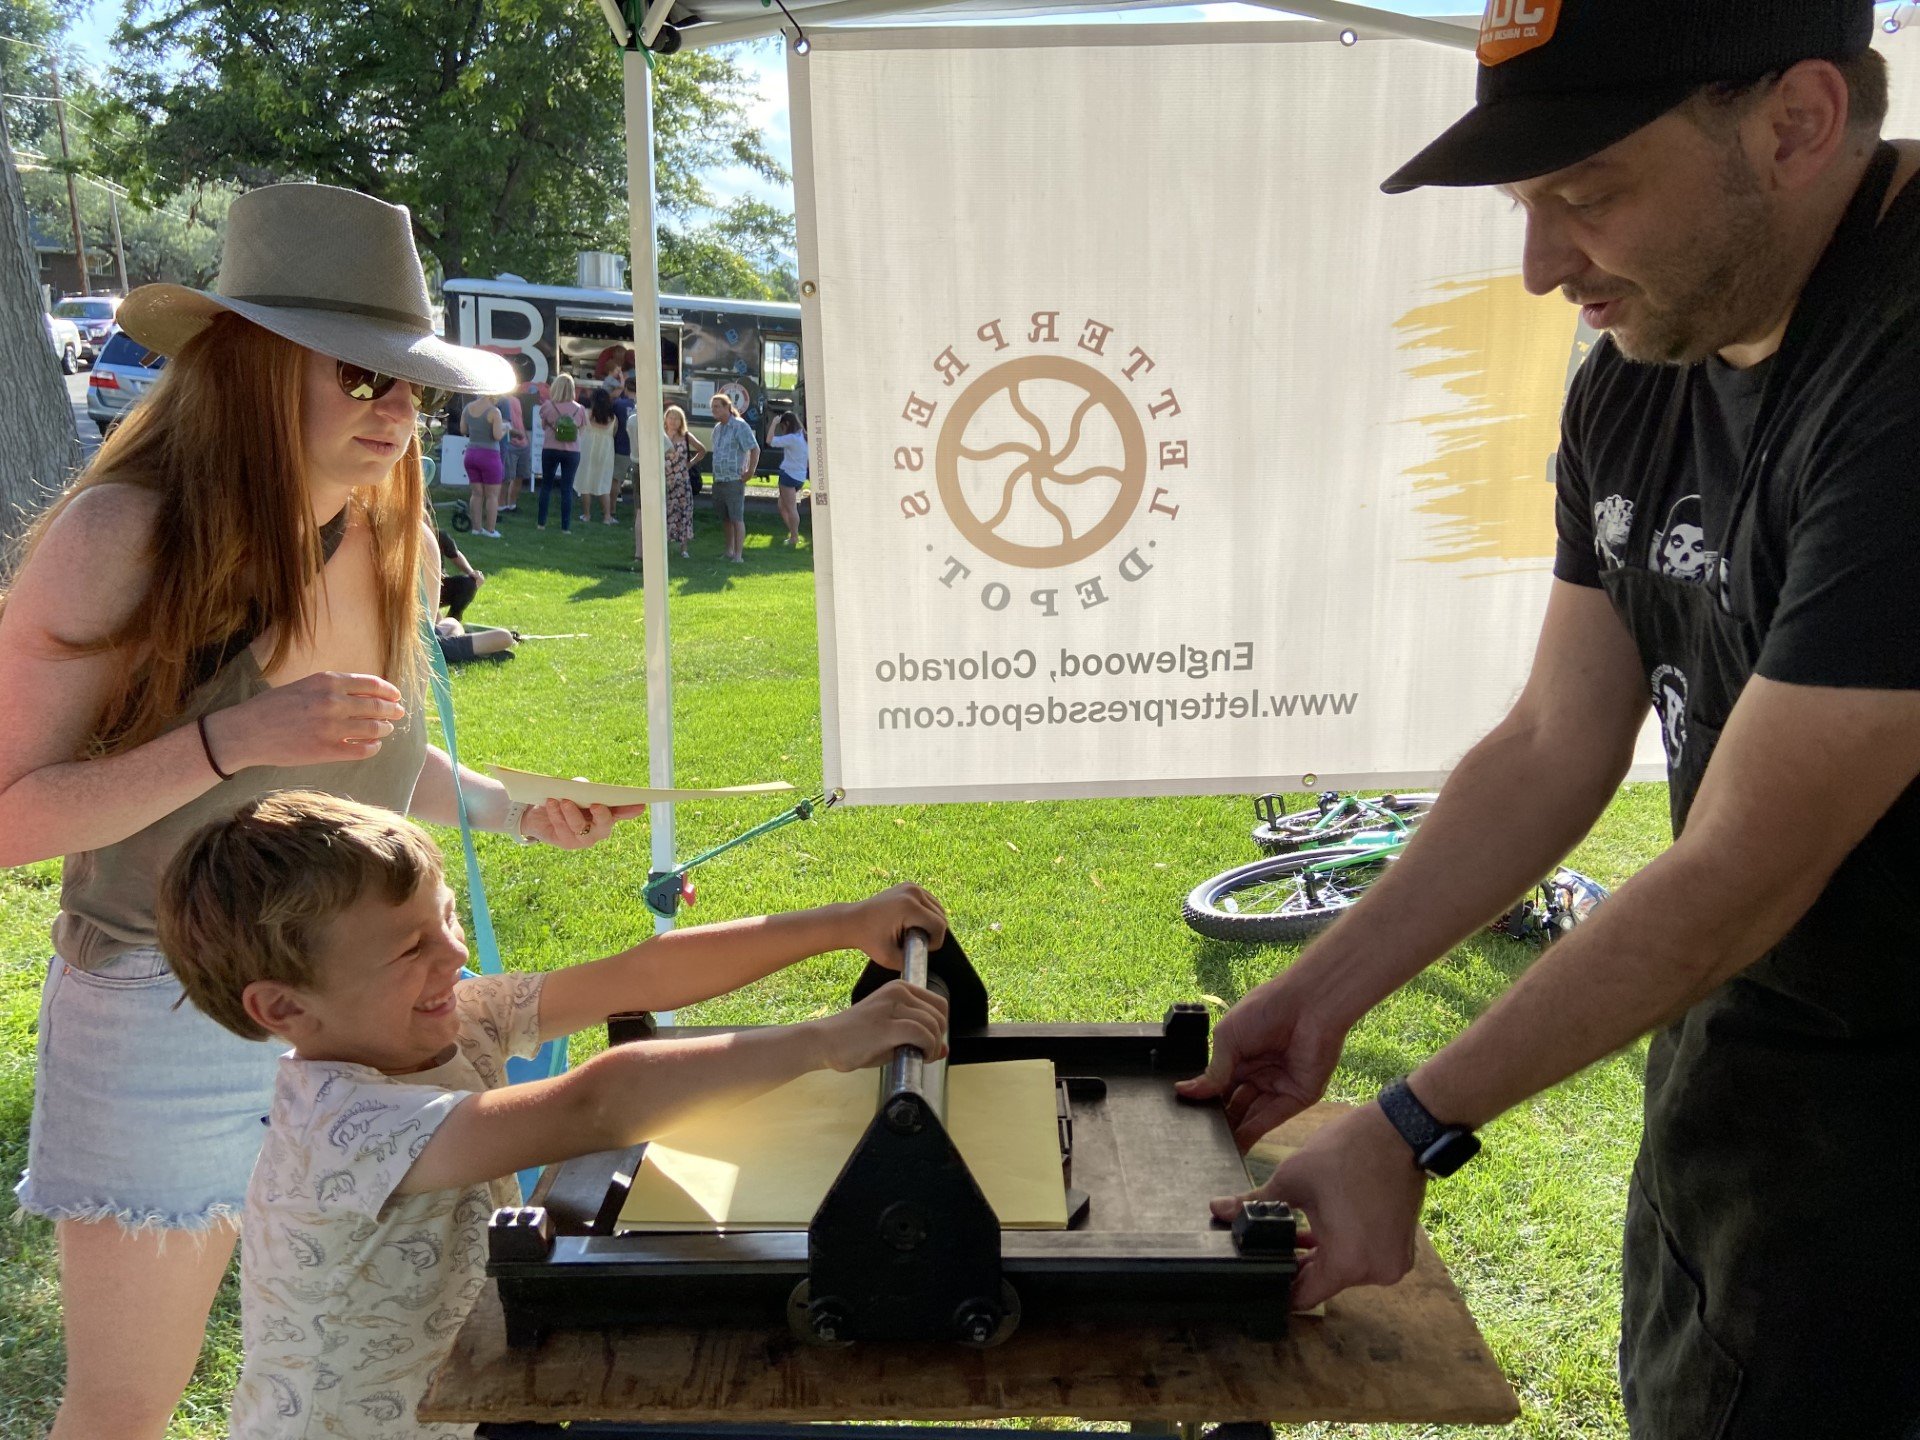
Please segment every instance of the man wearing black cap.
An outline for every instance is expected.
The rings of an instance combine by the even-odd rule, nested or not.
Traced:
[[[1511,715],[1461,762],[1416,841],[1359,908],[1221,1022],[1208,1074],[1181,1087],[1192,1098],[1222,1096],[1244,1144],[1319,1097],[1357,1018],[1529,887],[1597,820],[1627,768],[1650,698],[1663,702],[1675,844],[1543,958],[1449,1047],[1317,1136],[1260,1192],[1308,1210],[1316,1232],[1295,1292],[1301,1305],[1406,1273],[1426,1180],[1452,1173],[1478,1150],[1475,1127],[1649,1032],[1644,1135],[1627,1206],[1621,1375],[1632,1434],[1654,1440],[1920,1437],[1920,1145],[1909,1125],[1920,1068],[1920,784],[1920,456],[1920,184],[1920,146],[1879,141],[1887,90],[1868,0],[1490,0],[1481,35],[1478,105],[1384,187],[1501,185],[1528,214],[1523,276],[1536,294],[1559,288],[1604,335],[1573,384],[1563,420],[1555,580],[1533,673]]]

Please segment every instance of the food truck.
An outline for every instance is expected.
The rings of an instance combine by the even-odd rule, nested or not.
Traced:
[[[703,446],[711,433],[710,403],[715,392],[726,394],[762,441],[760,469],[771,474],[780,455],[764,442],[778,416],[790,412],[805,420],[801,351],[801,310],[797,304],[670,295],[659,296],[657,349],[664,404],[679,404]],[[623,290],[534,284],[510,278],[459,278],[443,285],[448,340],[528,357],[534,382],[543,386],[564,372],[583,385],[600,381],[617,366],[631,373],[636,358],[632,293]]]

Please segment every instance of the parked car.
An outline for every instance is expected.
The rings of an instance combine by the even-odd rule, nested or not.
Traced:
[[[104,436],[157,379],[166,362],[163,356],[149,354],[143,345],[116,327],[104,342],[89,378],[87,396],[87,413]]]
[[[78,372],[83,342],[77,326],[69,319],[49,314],[44,316],[49,341],[58,360],[63,374],[71,375]]]
[[[53,308],[54,317],[71,320],[81,335],[80,357],[89,362],[94,360],[114,327],[120,297],[95,295],[70,297],[59,302]]]

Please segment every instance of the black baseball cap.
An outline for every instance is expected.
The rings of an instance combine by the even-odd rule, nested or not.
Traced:
[[[1807,59],[1848,59],[1870,48],[1873,26],[1872,0],[1489,0],[1480,30],[1476,107],[1381,185],[1390,195],[1425,186],[1489,186],[1536,178],[1589,158],[1667,113],[1705,84],[1753,81]]]

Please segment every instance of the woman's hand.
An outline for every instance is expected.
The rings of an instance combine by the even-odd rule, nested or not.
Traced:
[[[930,951],[943,944],[947,929],[947,915],[938,899],[917,884],[901,884],[849,907],[846,946],[861,949],[874,963],[897,972],[903,967],[906,930],[917,928],[927,932]]]
[[[647,814],[646,805],[607,806],[599,803],[583,808],[569,799],[549,799],[541,805],[532,806],[522,814],[520,829],[521,836],[565,849],[575,850],[588,848],[607,838],[616,823]]]
[[[228,773],[262,764],[286,768],[360,760],[372,756],[407,716],[400,691],[381,676],[322,671],[206,716],[207,736],[215,762]]]
[[[844,1073],[883,1064],[901,1044],[919,1047],[930,1062],[946,1054],[942,1039],[947,1019],[947,1001],[937,994],[896,980],[887,984],[857,1004],[826,1019],[811,1022],[822,1041],[822,1058],[826,1066]]]

